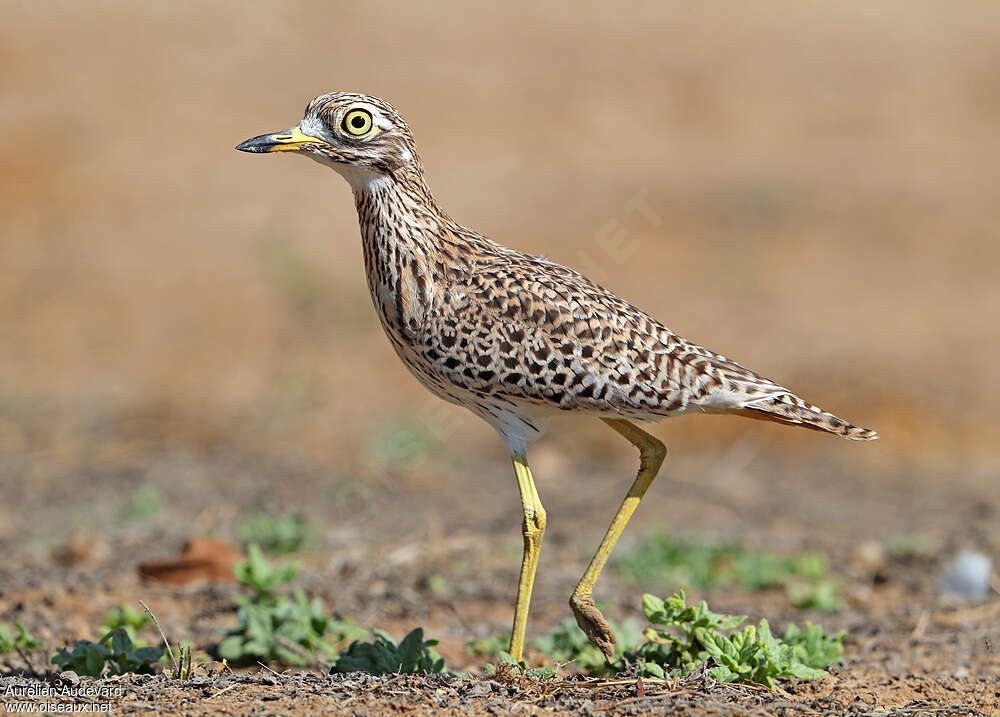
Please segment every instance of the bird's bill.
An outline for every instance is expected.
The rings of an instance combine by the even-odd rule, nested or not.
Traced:
[[[316,144],[326,144],[324,140],[305,134],[297,126],[281,132],[261,135],[248,139],[236,146],[237,150],[253,153],[259,153],[285,151],[300,151],[305,145]]]

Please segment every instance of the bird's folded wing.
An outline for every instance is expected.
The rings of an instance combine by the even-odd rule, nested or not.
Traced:
[[[644,312],[572,270],[544,259],[513,252],[493,261],[482,262],[444,288],[431,302],[416,349],[443,379],[469,390],[553,405],[566,410],[590,410],[638,415],[668,415],[692,408],[715,410],[714,403],[728,403],[741,396],[757,398],[786,390],[716,353],[685,341]]]

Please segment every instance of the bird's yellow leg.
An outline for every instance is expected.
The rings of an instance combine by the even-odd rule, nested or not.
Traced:
[[[598,549],[570,598],[570,605],[580,627],[609,660],[613,658],[616,642],[616,638],[608,622],[597,608],[592,597],[593,587],[613,548],[646,491],[654,479],[666,455],[666,449],[663,443],[653,436],[626,420],[604,418],[607,424],[637,447],[640,453],[640,464],[637,476],[614,517]]]
[[[512,459],[522,503],[523,514],[522,531],[524,543],[522,563],[520,573],[513,626],[509,648],[509,654],[517,661],[522,661],[526,625],[533,584],[546,522],[546,514],[539,498],[531,473],[524,456],[514,456]]]

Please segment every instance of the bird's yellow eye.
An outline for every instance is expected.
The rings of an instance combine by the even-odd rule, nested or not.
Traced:
[[[341,128],[346,134],[356,137],[360,137],[365,135],[372,131],[373,125],[373,119],[371,113],[367,110],[360,108],[356,108],[350,110],[344,114],[341,124]]]

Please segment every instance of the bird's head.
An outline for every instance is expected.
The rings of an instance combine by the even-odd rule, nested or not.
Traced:
[[[334,92],[314,98],[306,108],[303,119],[295,126],[284,131],[256,136],[239,144],[236,149],[250,153],[297,152],[331,166],[344,176],[356,189],[380,177],[389,177],[408,170],[420,172],[413,137],[404,120],[391,104],[374,96],[342,92]]]

